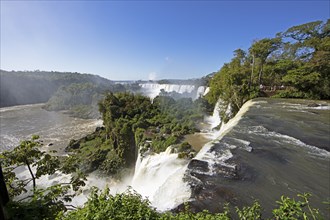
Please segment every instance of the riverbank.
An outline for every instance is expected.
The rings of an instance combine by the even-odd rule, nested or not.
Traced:
[[[30,105],[23,105],[0,108],[0,151],[12,149],[20,143],[20,141],[30,139],[32,135],[38,134],[43,142],[43,148],[46,150],[55,150],[61,154],[65,153],[64,150],[72,138],[78,139],[94,131],[97,127],[102,125],[102,120],[76,118],[60,112],[48,111],[43,109],[44,104],[34,104]]]

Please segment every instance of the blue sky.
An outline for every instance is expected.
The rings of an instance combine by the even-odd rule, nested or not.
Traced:
[[[312,21],[329,19],[330,13],[329,1],[295,1],[260,1],[103,1],[1,1],[1,69],[8,70],[33,70],[66,71],[97,74],[112,80],[127,80],[177,78],[183,79],[200,77],[212,72],[219,70],[224,63],[230,61],[234,50],[238,48],[248,49],[253,40],[268,37],[273,37],[277,33],[283,31],[292,26]]]

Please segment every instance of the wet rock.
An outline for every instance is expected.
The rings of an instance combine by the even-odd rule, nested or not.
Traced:
[[[106,130],[105,129],[105,127],[101,126],[103,127],[96,127],[95,132],[98,132]]]
[[[196,160],[198,159],[193,159],[189,162],[188,166],[188,170],[189,169],[194,172],[202,173],[206,173],[209,172],[209,166],[207,162],[206,161]]]
[[[237,196],[234,192],[234,190],[228,187],[224,187],[220,186],[211,185],[205,189],[199,192],[194,194],[191,199],[188,203],[189,210],[194,213],[203,211],[204,210],[208,210],[212,213],[214,213],[223,212],[224,204],[229,203],[233,206],[237,205],[239,202],[237,198]],[[184,211],[187,209],[185,205],[186,204],[182,204],[171,210],[172,212],[176,213]]]
[[[310,103],[312,104],[308,104],[307,107],[319,107],[320,105],[316,103]]]
[[[230,166],[216,165],[214,171],[217,175],[220,175],[224,177],[225,178],[237,179],[238,178],[238,174],[237,173],[238,167],[235,165],[228,167]]]

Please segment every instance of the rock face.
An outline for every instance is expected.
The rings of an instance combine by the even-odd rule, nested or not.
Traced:
[[[211,163],[214,161],[206,161],[195,159],[191,160],[189,164],[184,178],[191,188],[192,192],[191,201],[189,202],[189,206],[193,212],[198,212],[207,209],[212,212],[218,212],[223,211],[223,205],[226,203],[230,203],[233,205],[238,204],[237,199],[235,192],[232,188],[225,185],[222,185],[218,183],[224,180],[228,181],[232,181],[245,178],[243,174],[242,176],[239,174],[243,173],[241,167],[243,166],[236,164],[238,163],[237,159],[231,159],[227,161],[223,164]],[[184,210],[184,206],[182,205],[172,211],[180,211]]]
[[[197,173],[205,173],[209,172],[209,167],[207,162],[205,161],[198,160],[196,159],[192,159],[188,165],[188,169],[190,170],[190,174]]]

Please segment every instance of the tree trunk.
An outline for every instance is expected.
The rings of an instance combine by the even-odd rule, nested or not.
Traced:
[[[36,188],[36,180],[31,168],[29,163],[27,160],[25,161],[30,173],[31,177],[32,177],[33,185],[33,190],[37,189]]]
[[[259,85],[263,84],[262,83],[262,79],[263,69],[263,63],[261,63],[260,68],[258,80],[259,81]]]
[[[252,55],[253,59],[252,66],[252,70],[250,76],[249,88],[249,90],[252,84],[253,77],[254,73],[255,57],[256,56]]]

